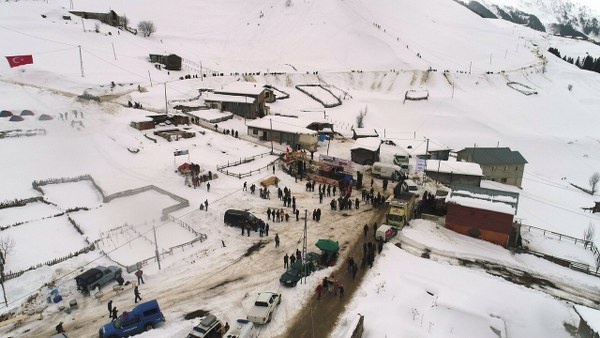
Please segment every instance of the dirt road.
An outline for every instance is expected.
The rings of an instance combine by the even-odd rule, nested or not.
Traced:
[[[364,269],[360,268],[363,251],[363,243],[368,242],[376,243],[372,227],[374,223],[381,225],[385,215],[385,208],[373,209],[373,214],[368,224],[369,230],[366,239],[361,228],[355,235],[349,247],[348,255],[345,259],[338,262],[336,270],[332,275],[335,280],[343,285],[344,289],[344,297],[324,292],[319,300],[316,294],[312,296],[305,307],[303,308],[285,334],[279,337],[312,338],[323,338],[328,337],[334,327],[339,316],[344,310],[347,303],[352,297],[360,285],[367,270],[368,266]],[[354,280],[346,267],[351,256],[358,263],[359,269]]]

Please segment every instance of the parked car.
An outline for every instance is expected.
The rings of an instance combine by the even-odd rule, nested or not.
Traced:
[[[221,338],[222,336],[221,330],[223,326],[221,322],[212,314],[208,314],[202,319],[198,325],[194,327],[190,333],[188,334],[187,338]]]
[[[408,172],[403,172],[400,166],[393,164],[386,163],[382,162],[375,162],[372,166],[372,177],[391,179],[394,181],[398,180],[403,177]]]
[[[282,274],[280,278],[280,283],[283,285],[292,287],[296,286],[299,281],[306,276],[308,276],[313,272],[318,269],[319,259],[320,261],[320,255],[314,252],[310,252],[306,254],[306,258],[304,264],[299,260],[294,262],[285,273]]]
[[[150,330],[160,323],[165,321],[165,317],[160,310],[157,300],[152,300],[147,302],[139,304],[129,312],[124,312],[115,320],[103,326],[99,331],[99,338],[117,338],[126,337]]]
[[[271,321],[274,312],[276,308],[281,302],[281,294],[274,292],[260,292],[254,304],[249,311],[247,315],[247,320],[251,321],[256,324],[265,324]]]
[[[383,224],[376,230],[376,234],[375,236],[377,240],[382,240],[385,242],[389,241],[392,238],[397,235],[398,229],[397,227],[392,226]]]
[[[249,223],[251,227],[256,232],[259,226],[265,222],[248,211],[233,209],[227,209],[224,215],[224,223],[227,225],[237,227],[244,227]]]
[[[85,293],[101,287],[113,280],[117,280],[121,286],[124,282],[121,276],[122,275],[122,271],[120,267],[114,266],[105,267],[103,266],[97,266],[97,267],[90,269],[79,275],[75,277],[77,289]]]
[[[230,330],[225,333],[224,338],[258,338],[258,333],[255,326],[253,322],[247,320],[241,319],[237,319],[230,329]]]

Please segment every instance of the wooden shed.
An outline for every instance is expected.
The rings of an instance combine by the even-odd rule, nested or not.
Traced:
[[[159,63],[163,65],[167,70],[175,70],[179,71],[182,67],[182,58],[175,54],[164,55],[158,54],[149,54],[150,62],[155,63]]]

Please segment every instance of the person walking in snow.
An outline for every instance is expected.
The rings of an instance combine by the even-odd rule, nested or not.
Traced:
[[[207,192],[210,192],[210,182],[207,182]]]
[[[108,309],[109,315],[108,313],[109,318],[111,317],[112,313],[112,307],[113,301],[111,300],[109,300],[108,305],[107,303]]]
[[[205,210],[206,212],[208,209],[208,203],[207,198],[204,202]]]
[[[141,284],[144,284],[143,275],[143,271],[140,269],[138,269],[135,274],[136,278],[137,276],[138,286],[141,282]]]
[[[140,294],[137,284],[134,288],[135,303],[139,302],[137,301],[139,300],[141,301],[142,299],[140,295]]]
[[[280,243],[280,239],[278,235],[279,234],[276,234],[275,239],[275,247],[279,247]]]
[[[118,317],[118,311],[116,307],[113,307],[112,312],[112,321],[115,321]]]
[[[287,253],[286,253],[284,257],[283,256],[284,264],[284,269],[287,269],[289,265],[288,266],[289,257]]]

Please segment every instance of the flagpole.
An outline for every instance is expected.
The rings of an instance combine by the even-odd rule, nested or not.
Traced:
[[[84,72],[83,63],[82,54],[81,45],[78,46],[79,51],[80,61],[81,77],[84,77]]]

